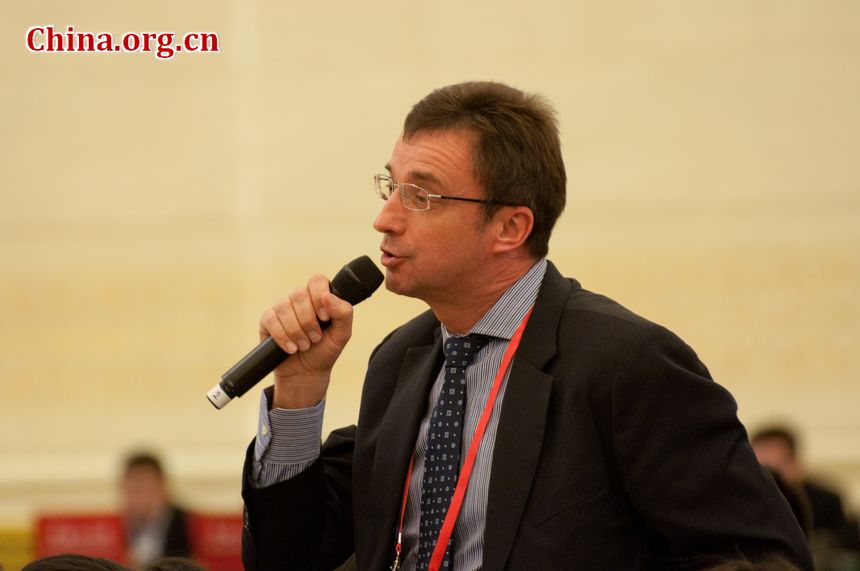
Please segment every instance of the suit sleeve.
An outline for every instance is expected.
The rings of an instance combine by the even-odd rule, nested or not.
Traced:
[[[252,469],[254,457],[254,441],[248,448],[243,474],[243,497],[245,504],[243,535],[243,563],[247,571],[290,570],[296,569],[321,570],[334,569],[344,562],[354,551],[352,520],[352,496],[351,483],[355,425],[332,432],[322,447],[320,457],[308,468],[293,478],[265,488],[255,488],[252,484]]]
[[[767,557],[783,557],[804,569],[812,569],[811,558],[802,533],[787,503],[773,482],[760,467],[749,444],[745,429],[738,419],[736,403],[730,394],[711,379],[707,370],[689,347],[667,330],[656,327],[618,368],[612,387],[612,430],[616,459],[626,492],[637,511],[667,546],[672,558],[667,564],[675,568],[698,568],[728,559],[747,557],[754,560]]]

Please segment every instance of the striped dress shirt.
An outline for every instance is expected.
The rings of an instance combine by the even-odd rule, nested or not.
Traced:
[[[513,334],[535,301],[546,270],[546,259],[541,259],[505,292],[467,334],[483,334],[494,338],[478,354],[466,371],[467,394],[463,436],[463,451],[467,451],[486,402],[491,386]],[[254,484],[258,487],[266,487],[286,480],[302,472],[319,457],[322,423],[325,401],[314,407],[303,409],[270,409],[271,390],[263,392],[260,405],[260,420],[256,442],[253,469]],[[453,532],[454,546],[454,570],[461,571],[481,569],[487,497],[496,432],[510,369],[510,365],[507,370],[476,458],[470,482]],[[444,372],[440,370],[428,396],[426,410],[419,429],[404,524],[404,551],[403,570],[408,571],[415,569],[417,558],[417,542],[420,519],[420,502],[428,424],[443,383]],[[443,344],[452,335],[443,324],[441,328]],[[391,490],[399,496],[403,490]],[[461,455],[461,463],[465,461],[466,453]],[[397,528],[389,531],[396,536]]]

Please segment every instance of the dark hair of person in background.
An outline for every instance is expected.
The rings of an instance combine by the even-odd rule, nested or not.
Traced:
[[[190,559],[179,557],[165,557],[145,567],[143,571],[208,571],[208,570]]]
[[[130,571],[126,567],[107,559],[91,557],[74,554],[62,554],[47,557],[34,561],[26,565],[21,571]]]
[[[124,464],[124,472],[126,475],[134,469],[137,468],[147,468],[151,470],[160,477],[164,478],[164,472],[160,461],[156,455],[148,452],[135,452],[127,457]]]
[[[473,159],[476,179],[485,187],[486,199],[526,206],[534,213],[534,227],[526,242],[530,253],[537,259],[546,256],[553,226],[563,210],[566,202],[566,173],[562,157],[557,122],[552,107],[540,96],[526,93],[503,84],[491,82],[469,82],[437,89],[415,104],[405,120],[403,138],[408,141],[415,133],[462,129],[476,136]],[[488,221],[500,206],[485,203],[485,214]]]

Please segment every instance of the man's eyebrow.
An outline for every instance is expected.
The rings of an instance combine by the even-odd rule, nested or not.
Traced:
[[[414,171],[410,173],[410,177],[416,180],[434,183],[438,183],[439,181],[432,173],[419,171]]]
[[[411,171],[406,177],[413,180],[439,184],[439,179],[431,173],[424,171]],[[392,175],[392,171],[390,163],[387,163],[384,168]]]

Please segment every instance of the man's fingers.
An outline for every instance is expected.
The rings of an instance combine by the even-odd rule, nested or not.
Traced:
[[[310,341],[299,322],[292,299],[287,299],[277,304],[273,307],[276,316],[288,338],[299,350],[303,351],[308,349],[311,345]]]
[[[295,358],[285,360],[274,369],[275,389],[273,402],[279,407],[292,408],[306,407],[308,403],[318,403],[325,395],[331,370],[351,336],[352,324],[352,305],[330,293],[329,279],[318,275],[311,278],[306,285],[293,291],[287,299],[279,302],[263,314],[260,323],[261,339],[269,335],[289,354],[294,354]],[[321,322],[331,322],[323,331]]]
[[[336,358],[351,337],[353,306],[331,293],[328,279],[320,275],[312,277],[306,286],[295,289],[287,299],[280,301],[264,313],[260,322],[260,339],[270,336],[289,354],[310,351],[307,356],[313,360],[306,362],[316,362],[321,358],[325,361]],[[331,326],[324,333],[319,321],[330,322]],[[320,346],[321,351],[311,351],[318,342],[328,340]]]
[[[284,351],[291,354],[295,353],[298,348],[294,342],[288,336],[280,320],[274,306],[265,311],[261,317],[259,333],[261,341],[268,337],[272,337]]]
[[[304,351],[308,349],[311,344],[319,342],[322,337],[320,325],[317,316],[313,301],[313,292],[308,288],[299,288],[292,293],[289,299],[291,303],[293,313],[297,322],[297,327],[303,337],[293,337],[297,342],[300,349]],[[307,340],[307,346],[302,342]]]

